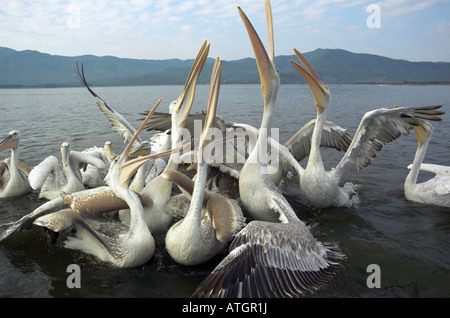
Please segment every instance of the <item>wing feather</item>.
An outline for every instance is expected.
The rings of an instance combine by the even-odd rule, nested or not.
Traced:
[[[76,66],[75,71],[78,78],[81,82],[88,90],[93,96],[97,98],[97,104],[101,112],[106,116],[110,123],[112,127],[114,132],[119,133],[122,137],[125,143],[129,143],[132,139],[137,130],[120,114],[107,105],[107,103],[94,92],[89,86],[85,77],[83,63],[80,70],[77,62]],[[138,146],[142,141],[140,137],[138,137],[133,146]]]
[[[302,237],[286,229],[293,225],[289,223],[285,224],[256,221],[251,221],[236,237],[230,247],[230,252],[214,270],[199,286],[192,296],[197,297],[253,297],[297,297],[302,296],[306,293],[312,293],[328,282],[344,266],[340,263],[346,258],[336,245],[317,242],[314,238],[312,242],[305,242]]]
[[[369,165],[385,144],[392,142],[404,135],[408,135],[413,126],[417,125],[415,118],[425,119],[435,121],[439,121],[443,119],[439,116],[445,113],[437,110],[442,106],[426,106],[422,107],[398,108],[382,108],[366,113],[362,119],[359,126],[347,151],[341,161],[333,172],[336,179],[340,178],[344,172],[350,165],[354,165],[358,171],[363,169]]]
[[[306,124],[287,141],[284,144],[294,156],[296,160],[300,162],[309,155],[311,147],[311,141],[312,135],[315,125],[316,119],[313,119]],[[346,129],[328,120],[324,125],[322,132],[321,143],[321,147],[333,148],[339,151],[346,151],[351,143],[352,138]]]

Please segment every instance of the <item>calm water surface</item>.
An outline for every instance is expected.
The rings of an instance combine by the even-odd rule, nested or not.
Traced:
[[[413,133],[384,147],[368,168],[361,172],[352,172],[343,179],[360,185],[359,194],[361,201],[359,207],[316,210],[310,209],[299,190],[297,180],[288,180],[283,187],[286,196],[302,220],[310,226],[314,235],[321,241],[337,241],[348,258],[345,270],[339,273],[331,283],[311,297],[450,297],[450,209],[415,204],[404,200],[403,183],[408,171],[406,167],[412,162],[417,146],[415,134]],[[0,244],[0,297],[189,297],[196,287],[221,260],[226,251],[204,265],[192,267],[181,266],[172,261],[160,242],[154,256],[145,266],[133,269],[114,269],[82,253],[47,244],[39,229],[33,229],[17,234]],[[51,154],[60,157],[60,143],[67,141],[75,151],[102,145],[108,140],[113,141],[115,153],[120,153],[124,146],[122,138],[113,132],[107,118],[98,110],[94,98],[83,88],[60,88],[56,89],[0,89],[1,137],[13,129],[21,131],[20,158],[32,167]],[[450,86],[330,86],[332,97],[327,119],[346,127],[353,135],[364,113],[379,107],[405,106],[444,105],[444,121],[433,124],[435,130],[424,162],[450,165]],[[141,117],[140,112],[149,110],[160,97],[165,98],[159,110],[168,111],[168,104],[177,98],[182,86],[152,86],[148,87],[99,87],[94,89],[111,106],[137,127]],[[272,127],[280,127],[280,139],[284,142],[304,124],[316,116],[313,100],[308,87],[300,85],[282,85]],[[258,127],[261,123],[263,103],[259,85],[222,85],[217,112],[227,121],[244,122]],[[38,199],[35,192],[18,198],[0,199],[0,231],[46,201]],[[71,289],[66,286],[67,268],[71,264],[78,264],[81,269],[81,289]],[[370,264],[378,264],[381,270],[381,288],[368,289],[366,282],[369,275],[366,270]],[[206,109],[208,86],[198,86],[192,113],[199,112]],[[327,149],[324,153],[325,165],[330,168],[336,165],[343,153]],[[419,182],[431,176],[423,173]],[[148,131],[142,136],[147,139],[152,135]]]

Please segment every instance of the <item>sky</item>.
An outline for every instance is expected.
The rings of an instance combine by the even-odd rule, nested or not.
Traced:
[[[268,42],[263,0],[144,0],[76,1],[38,0],[32,1],[0,0],[0,46],[20,51],[30,49],[54,55],[75,56],[90,54],[100,56],[113,56],[138,59],[194,59],[205,39],[211,44],[210,57],[226,60],[235,60],[254,56],[246,31],[238,12],[238,6],[246,13],[267,48]],[[385,0],[381,1],[349,0],[272,0],[275,46],[275,55],[293,55],[293,47],[304,53],[320,48],[342,49],[354,52],[375,54],[397,59],[416,61],[450,62],[450,0]]]

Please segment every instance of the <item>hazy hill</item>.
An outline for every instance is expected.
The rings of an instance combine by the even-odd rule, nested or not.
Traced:
[[[91,85],[101,86],[176,84],[184,84],[185,80],[193,61],[176,59],[157,60],[130,59],[107,56],[101,57],[90,55],[72,57],[52,55],[30,50],[18,51],[7,48],[0,47],[0,87],[43,87],[76,86],[80,85],[75,76],[74,67],[78,63],[83,63],[88,81]],[[324,83],[329,84],[354,84],[371,83],[375,84],[424,83],[450,83],[450,63],[418,62],[412,62],[368,54],[359,54],[337,49],[319,49],[304,54]],[[252,57],[239,60],[223,61],[223,69],[222,82],[231,84],[250,83],[259,83],[259,77],[255,61]],[[290,56],[278,56],[275,61],[281,73],[282,83],[304,83],[303,77],[291,66],[290,60],[298,61],[296,55]],[[199,83],[208,83],[214,59],[209,58],[199,79]]]

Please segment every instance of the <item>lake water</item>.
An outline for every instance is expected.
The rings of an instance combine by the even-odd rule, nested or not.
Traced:
[[[296,178],[287,181],[283,188],[285,195],[303,221],[309,225],[315,237],[322,241],[336,241],[347,256],[346,269],[341,272],[326,286],[310,297],[450,297],[450,209],[416,204],[404,200],[403,183],[418,146],[414,132],[384,147],[367,169],[344,176],[344,180],[359,184],[360,206],[352,208],[329,208],[318,211],[309,208],[300,191]],[[180,298],[189,297],[199,284],[225,255],[226,251],[204,265],[191,267],[180,266],[171,260],[162,244],[158,244],[154,257],[144,266],[132,269],[115,269],[100,263],[82,253],[48,245],[39,228],[33,228],[28,231],[16,234],[0,244],[0,297],[118,297]],[[112,141],[116,153],[120,153],[124,146],[121,136],[113,132],[107,119],[98,109],[94,98],[83,88],[57,88],[53,89],[0,89],[1,137],[14,129],[21,132],[20,159],[32,167],[50,155],[60,156],[60,145],[67,140],[75,150],[102,145],[108,140]],[[450,165],[450,86],[347,86],[331,85],[332,98],[327,119],[344,126],[353,135],[364,113],[379,107],[441,105],[446,113],[442,122],[433,123],[435,130],[424,162]],[[137,127],[140,112],[149,110],[160,97],[164,98],[159,110],[167,112],[169,103],[181,93],[182,86],[143,86],[139,87],[94,87],[95,92]],[[301,85],[282,85],[272,126],[280,128],[280,139],[284,142],[315,115],[314,103],[308,87]],[[259,127],[262,116],[263,103],[260,85],[222,85],[217,113],[229,122],[243,122]],[[0,231],[46,201],[37,199],[37,192],[17,198],[0,199]],[[68,288],[66,281],[70,274],[66,271],[69,264],[78,264],[81,270],[81,288]],[[370,273],[366,270],[371,263],[379,265],[381,272],[381,288],[368,288],[366,281]],[[205,110],[209,86],[198,86],[192,113]],[[324,153],[325,165],[330,168],[337,164],[344,153],[327,149]],[[144,131],[143,137],[148,140],[152,134]],[[423,173],[419,182],[431,176]]]

